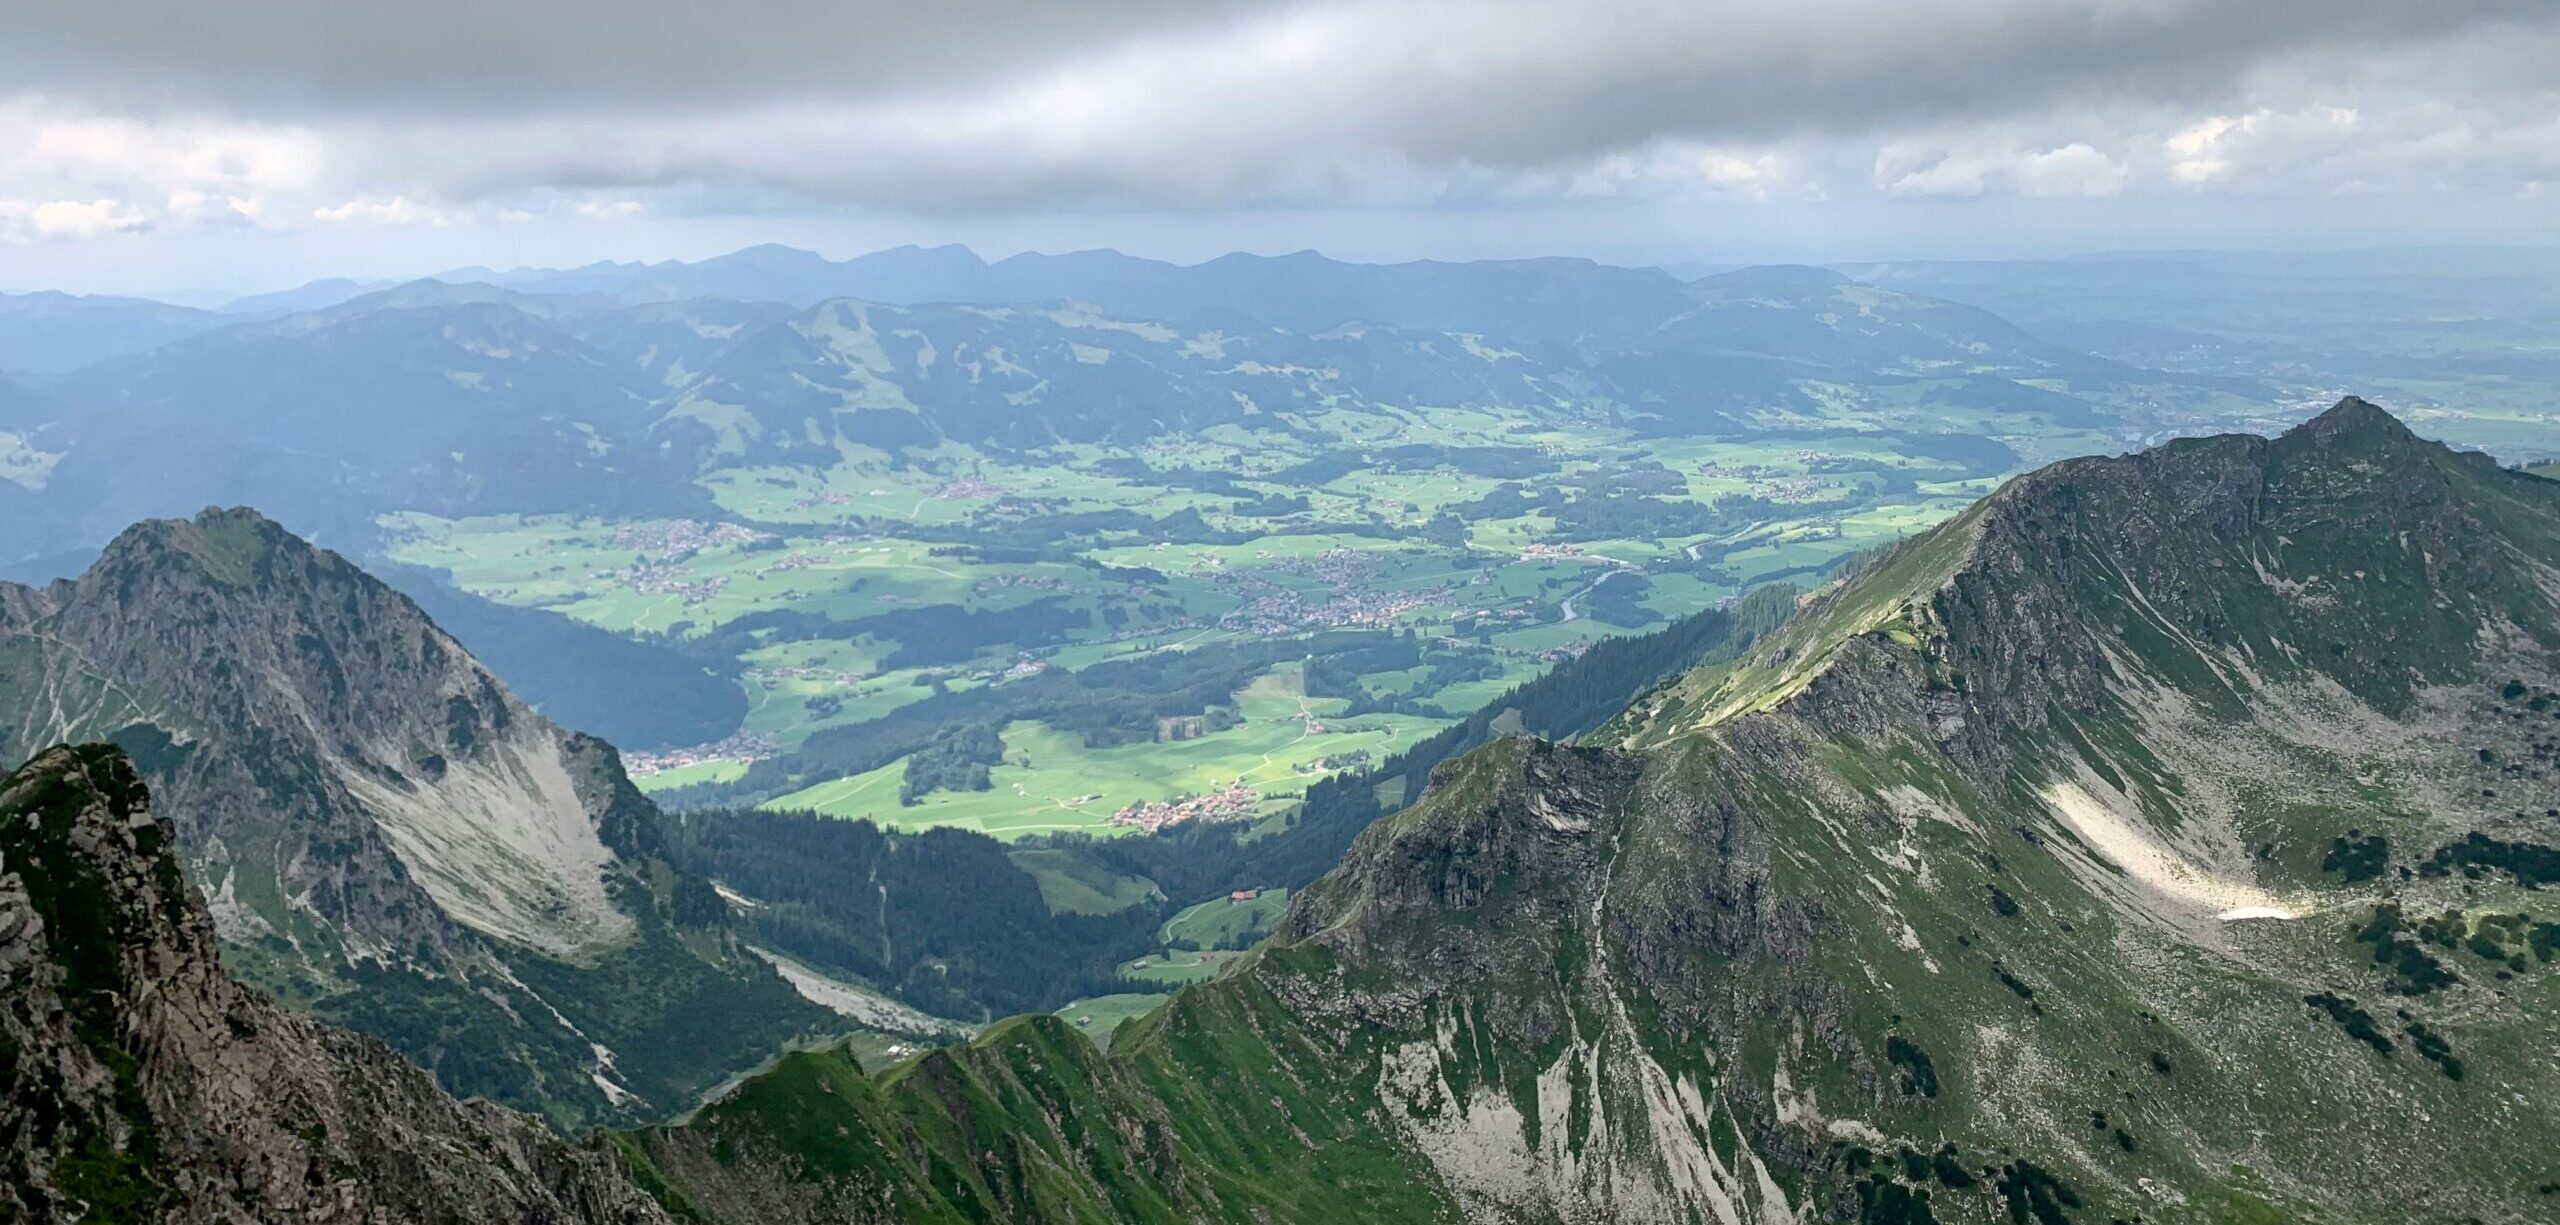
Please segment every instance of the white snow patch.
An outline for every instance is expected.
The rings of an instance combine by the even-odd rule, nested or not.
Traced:
[[[208,869],[220,873],[219,885],[205,899],[218,931],[227,939],[249,941],[274,933],[274,929],[265,918],[249,908],[237,898],[235,886],[240,868],[231,859],[228,848],[219,837],[209,839],[205,857]]]
[[[617,1107],[638,1100],[636,1095],[610,1078],[602,1070],[590,1071],[590,1080],[607,1098],[610,1103]]]
[[[1905,783],[1885,789],[1879,797],[1897,817],[1925,819],[1979,836],[1983,831],[1975,821],[1951,808],[1934,796],[1915,786]]]
[[[1838,1118],[1829,1120],[1825,1126],[1825,1133],[1833,1138],[1862,1144],[1874,1149],[1882,1149],[1890,1146],[1890,1140],[1879,1128],[1859,1120]]]

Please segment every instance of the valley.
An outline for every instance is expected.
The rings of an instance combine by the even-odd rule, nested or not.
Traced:
[[[830,465],[722,468],[702,480],[721,517],[671,520],[398,514],[382,521],[382,549],[394,563],[443,573],[471,595],[661,642],[735,682],[748,706],[738,734],[695,746],[630,745],[641,785],[673,803],[807,808],[908,830],[953,825],[1006,838],[1072,831],[1113,836],[1183,818],[1206,797],[1237,793],[1217,819],[1266,819],[1342,764],[1387,758],[1602,637],[1661,624],[1771,581],[1808,578],[1950,515],[2035,456],[2107,445],[2103,434],[1992,414],[1943,418],[1931,430],[2007,430],[1988,439],[1884,432],[1890,417],[1813,423],[1765,443],[1679,438],[1462,408],[1293,411],[1122,447],[1064,446],[1014,453],[955,443],[892,454],[846,442]],[[1171,652],[1198,657],[1239,644],[1235,662],[1209,665],[1198,704],[1131,710],[1110,727],[1043,719],[1026,682]],[[923,747],[859,758],[857,773],[793,761],[805,747],[934,699],[976,693],[967,715],[1001,744],[942,785],[911,785]]]
[[[189,486],[195,470],[258,470],[268,513],[365,561],[504,670],[535,706],[617,743],[641,786],[672,807],[807,809],[905,830],[956,828],[1003,838],[1121,837],[1198,819],[1275,829],[1314,781],[1424,739],[1603,638],[1659,625],[1774,581],[1819,582],[1851,557],[1917,533],[2039,463],[2236,426],[2274,429],[2326,402],[2298,367],[2264,357],[2238,317],[2223,350],[2161,351],[2073,323],[2108,286],[2146,286],[2130,312],[2203,292],[2091,268],[1919,265],[1749,268],[1694,278],[1561,260],[1366,267],[1301,256],[1182,267],[1099,252],[1070,261],[891,251],[844,261],[764,248],[698,264],[461,276],[386,286],[347,283],[241,317],[50,303],[84,325],[85,365],[31,367],[0,409],[31,551],[98,541],[135,517],[190,512],[223,489]],[[2448,437],[2514,442],[2506,407],[2428,410]],[[1938,291],[1993,299],[2105,350],[2079,353]],[[163,463],[169,484],[134,486],[116,457],[175,448],[212,462]],[[2256,273],[2255,291],[2298,311],[2316,283]]]
[[[453,1149],[341,1194],[382,1204],[575,1198],[574,1220],[1665,1220],[1941,1222],[2536,1220],[2560,1173],[2549,1107],[2560,851],[2548,839],[2560,768],[2560,484],[2422,440],[2372,404],[2351,399],[2275,438],[2229,435],[2038,468],[1907,541],[1862,556],[1801,598],[1779,586],[1650,632],[1611,637],[1400,756],[1310,784],[1297,819],[1249,840],[1179,825],[1153,837],[1034,842],[754,808],[606,822],[626,855],[661,828],[676,881],[714,869],[723,920],[678,904],[676,919],[754,947],[806,997],[874,1021],[852,1040],[809,1035],[722,1080],[682,1117],[516,1149],[514,1180]],[[51,749],[0,786],[0,853],[48,874],[0,876],[1,973],[33,975],[0,1012],[11,1076],[69,1128],[19,1160],[36,1204],[94,1185],[69,1146],[148,1122],[189,1169],[303,1143],[361,1169],[388,1128],[504,1145],[532,1124],[501,1112],[462,1114],[378,1047],[277,1011],[214,964],[211,899],[123,749]],[[272,528],[232,519],[148,529],[237,583],[297,557]],[[81,1019],[115,992],[150,1001],[133,1022],[185,1069],[270,1060],[288,1091],[247,1103],[228,1073],[118,1063],[119,1039]],[[295,1183],[175,1182],[110,1146],[114,1184],[151,1203],[308,1202]],[[923,1000],[1038,999],[1044,971],[1069,1002],[956,1028],[878,1002],[860,982]],[[68,629],[85,623],[80,589],[0,589],[0,604]],[[170,771],[170,742],[125,736],[183,794],[205,777]],[[315,1088],[350,1074],[398,1091],[343,1105]],[[112,593],[138,545],[122,543],[83,584]],[[1285,889],[1230,885],[1188,905],[1218,873],[1298,879]],[[580,978],[547,968],[537,998],[582,1000]],[[28,1067],[102,1069],[56,1082]],[[1108,972],[1059,964],[1081,947]]]
[[[419,281],[106,357],[0,398],[31,578],[77,580],[0,588],[0,753],[102,740],[162,799],[231,974],[300,1013],[380,1039],[451,1092],[489,1095],[607,1151],[679,1217],[764,1221],[857,1201],[905,1218],[1336,1218],[1349,1202],[1433,1220],[1611,1213],[1779,1220],[1811,1201],[1902,1224],[2089,1205],[2175,1215],[2144,1178],[2224,1214],[2335,1204],[2280,1163],[2233,1174],[2197,1103],[2254,1111],[2216,1052],[2246,1051],[2297,1089],[2326,1073],[2385,1110],[2461,1113],[2505,1162],[2536,1159],[2509,1120],[2389,1078],[2420,1062],[2446,1083],[2531,1084],[2532,1025],[2464,987],[2543,982],[2545,838],[2477,803],[2547,785],[2546,678],[2528,647],[2547,621],[2544,480],[2421,439],[2256,352],[2080,354],[1972,307],[1809,268],[1746,269],[1685,282],[1650,270],[1473,265],[1385,275],[1531,282],[1588,310],[1559,316],[1505,298],[1361,293],[1387,320],[1202,279],[1177,296],[984,304],[704,298],[617,289]],[[171,450],[248,473],[271,506],[148,520],[83,549],[97,523],[205,493]],[[1143,1176],[1052,1131],[1055,1099],[1153,1146]],[[1340,1154],[1302,1160],[1257,1105],[1203,1088],[1242,1076]],[[955,1093],[1000,1148],[1047,1171],[1022,1182],[950,1134]],[[2303,1045],[2308,1024],[2387,1061],[2378,1080]],[[2460,436],[2528,419],[2433,407],[2412,416]],[[2445,1204],[2505,1204],[2487,1167],[2448,1183]],[[2436,545],[2381,553],[2349,523]],[[2051,1105],[2086,1098],[2097,1149]],[[2171,1090],[2116,1102],[2096,1073]],[[1379,272],[1293,263],[1311,286]],[[928,1156],[865,1146],[919,1128]]]

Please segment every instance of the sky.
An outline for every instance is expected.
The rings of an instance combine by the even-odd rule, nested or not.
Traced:
[[[32,1],[0,15],[0,287],[112,292],[259,291],[326,275],[411,276],[450,268],[703,256],[770,240],[846,255],[906,242],[966,242],[988,255],[1107,246],[1171,260],[1309,248],[1361,260],[1573,254],[1626,262],[1986,258],[2154,248],[2560,242],[2560,4],[2550,0],[1772,0],[900,0],[228,0]]]

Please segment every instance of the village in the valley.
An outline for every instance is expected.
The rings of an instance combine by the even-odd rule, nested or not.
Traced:
[[[1166,827],[1185,823],[1242,820],[1253,816],[1262,797],[1254,788],[1239,782],[1214,792],[1165,802],[1151,801],[1124,807],[1113,814],[1109,823],[1118,826],[1132,826],[1151,833]]]

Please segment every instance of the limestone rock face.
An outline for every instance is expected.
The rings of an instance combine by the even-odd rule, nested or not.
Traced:
[[[612,747],[533,712],[406,597],[253,511],[240,508],[133,526],[81,578],[36,589],[0,584],[0,767],[58,743],[109,742],[124,748],[174,826],[180,859],[204,891],[232,970],[275,996],[391,1042],[459,1095],[488,1095],[575,1127],[666,1114],[825,1017],[725,935],[726,911],[707,884],[668,862],[655,808],[630,784]],[[715,997],[734,1028],[704,1033],[695,1021]]]
[[[142,783],[121,751],[92,746],[48,749],[0,785],[0,1097],[0,1217],[38,1221],[651,1223],[667,1219],[606,1149],[569,1146],[530,1118],[482,1101],[457,1102],[380,1042],[286,1012],[223,974],[211,916],[175,860],[173,828],[153,811]]]

